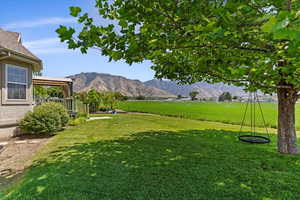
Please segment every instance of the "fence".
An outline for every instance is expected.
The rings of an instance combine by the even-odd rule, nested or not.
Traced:
[[[80,101],[72,98],[63,98],[65,99],[59,98],[35,98],[35,105],[40,105],[47,102],[53,102],[60,103],[71,113],[75,112],[80,113],[84,113],[89,114],[89,106],[88,104],[84,104]]]
[[[78,100],[75,100],[75,111],[79,113],[84,113],[89,114],[89,105],[87,104],[85,104]]]

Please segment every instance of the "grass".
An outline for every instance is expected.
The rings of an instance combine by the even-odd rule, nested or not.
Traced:
[[[174,116],[192,119],[202,120],[209,121],[215,121],[224,123],[235,124],[241,124],[244,112],[246,108],[246,103],[234,102],[229,103],[229,102],[222,103],[218,102],[168,102],[146,101],[128,101],[124,102],[120,102],[119,108],[127,111],[151,113],[170,116]],[[266,123],[268,127],[277,128],[277,104],[273,103],[262,103],[261,105]],[[257,117],[256,126],[263,126],[263,120],[260,111],[256,105],[256,119]],[[296,119],[300,117],[300,105],[296,105]],[[246,117],[246,124],[250,126],[250,113],[248,110]],[[300,120],[296,120],[296,126],[297,130],[300,130]]]
[[[110,200],[123,199],[121,200],[168,199],[172,200],[181,199],[238,199],[249,200],[258,199],[262,200],[279,199],[300,199],[300,156],[278,154],[275,149],[276,143],[275,134],[272,134],[272,143],[268,145],[252,145],[239,142],[236,138],[240,126],[219,123],[159,116],[129,114],[127,115],[113,115],[113,119],[91,121],[83,125],[65,130],[54,137],[37,157],[33,165],[28,169],[20,182],[4,192],[1,199],[6,200],[68,200],[97,200],[101,199]]]

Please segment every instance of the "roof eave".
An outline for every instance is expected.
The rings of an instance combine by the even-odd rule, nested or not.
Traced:
[[[43,69],[43,65],[42,60],[32,57],[25,55],[7,48],[0,47],[0,50],[8,52],[8,56],[4,57],[7,58],[12,57],[17,59],[20,60],[31,63],[33,66],[33,71],[35,72],[39,72]]]

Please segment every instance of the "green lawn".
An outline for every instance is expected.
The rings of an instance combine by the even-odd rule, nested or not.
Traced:
[[[271,135],[273,142],[268,145],[252,145],[239,142],[236,138],[240,126],[203,121],[160,116],[140,115],[113,115],[113,119],[91,121],[83,125],[65,130],[54,137],[37,157],[33,166],[28,169],[23,178],[17,185],[13,185],[0,199],[7,200],[70,200],[104,200],[167,199],[171,200],[180,199],[208,199],[212,200],[223,199],[257,199],[261,200],[288,199],[300,199],[300,156],[278,154],[275,149],[275,135]]]
[[[246,107],[246,103],[232,102],[233,103],[207,102],[168,102],[146,101],[128,101],[120,103],[119,108],[127,111],[153,113],[163,115],[173,116],[177,116],[185,118],[202,120],[209,121],[216,121],[225,123],[236,124],[241,124],[242,118]],[[263,103],[261,104],[266,122],[268,127],[277,127],[277,104],[273,103]],[[256,105],[257,126],[263,126],[263,121],[260,112]],[[296,119],[299,118],[300,119],[300,105],[297,105],[296,115]],[[248,112],[246,121],[249,126],[250,123],[250,112]],[[300,131],[300,120],[297,119],[296,128]]]

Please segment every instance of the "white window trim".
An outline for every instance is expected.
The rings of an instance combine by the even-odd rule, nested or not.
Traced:
[[[28,68],[24,67],[22,67],[10,64],[5,64],[5,78],[6,92],[5,97],[6,101],[16,101],[21,102],[28,101],[28,90],[27,92],[28,84]],[[21,69],[25,69],[26,73],[26,83],[13,82],[9,82],[8,79],[8,67],[13,67]],[[25,97],[27,98],[23,99],[9,99],[8,96],[8,85],[9,83],[21,85],[25,85],[26,86],[25,89]]]

